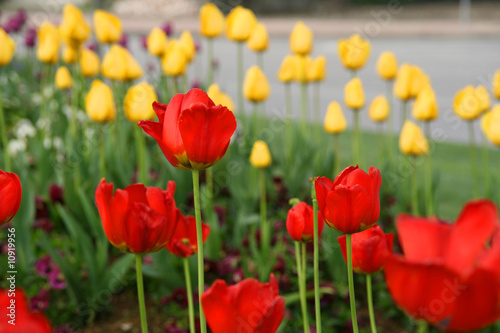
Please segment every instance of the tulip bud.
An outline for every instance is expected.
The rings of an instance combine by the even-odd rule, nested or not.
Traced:
[[[93,51],[89,49],[85,48],[81,52],[80,64],[81,72],[84,77],[93,77],[99,74],[100,67],[100,60],[98,55]]]
[[[383,95],[379,95],[375,97],[370,105],[369,110],[369,117],[375,122],[382,122],[386,120],[388,118],[389,114],[389,104],[385,96]]]
[[[65,42],[74,48],[80,47],[82,43],[90,37],[91,32],[91,28],[86,22],[84,18],[83,14],[80,9],[69,3],[65,5],[63,12],[63,18],[61,23],[59,27],[59,31],[61,36]]]
[[[196,228],[196,220],[194,216],[184,216],[179,212],[177,215],[177,225],[174,234],[166,246],[166,249],[171,253],[180,257],[185,258],[189,257],[197,252],[198,246]],[[201,224],[203,244],[205,242],[210,233],[210,226],[202,222]]]
[[[154,87],[150,85],[146,82],[142,82],[129,88],[124,99],[124,111],[125,115],[129,121],[136,123],[141,120],[149,120],[154,119],[155,113],[152,107],[153,102],[158,100]]]
[[[321,55],[316,58],[317,59],[312,60],[307,69],[307,81],[314,81],[318,82],[324,80],[326,76],[326,60],[325,56]]]
[[[154,56],[158,56],[159,57],[163,55],[167,47],[167,36],[163,30],[158,27],[154,27],[151,31],[147,38],[147,49],[150,54]]]
[[[286,226],[288,232],[293,240],[299,242],[312,242],[314,237],[314,221],[313,206],[308,205],[304,202],[300,202],[289,210],[287,215]],[[325,225],[323,217],[319,209],[317,213],[318,217],[318,236],[320,236],[324,229],[324,225]]]
[[[272,162],[271,155],[268,146],[265,142],[261,140],[257,140],[254,144],[249,159],[252,166],[256,168],[266,168],[270,166]]]
[[[478,99],[480,104],[479,107],[481,111],[480,110],[481,113],[485,112],[490,109],[491,105],[490,97],[488,91],[484,85],[478,85],[475,90],[475,93]]]
[[[473,120],[480,116],[483,110],[482,107],[484,106],[479,97],[476,93],[476,89],[470,85],[457,92],[454,98],[453,107],[456,114],[461,118],[467,120]]]
[[[338,49],[339,55],[343,65],[347,68],[352,70],[356,70],[363,67],[368,59],[371,51],[371,47],[369,41],[362,39],[360,35],[354,34],[348,40],[341,39],[338,44]]]
[[[256,52],[262,52],[266,50],[267,50],[269,41],[267,30],[265,26],[265,25],[262,24],[258,22],[252,31],[248,40],[247,41],[247,46],[252,50]]]
[[[184,75],[188,64],[188,60],[185,53],[180,45],[179,41],[171,39],[168,43],[167,48],[162,58],[162,67],[163,71],[166,75],[173,76],[177,76]]]
[[[0,170],[0,196],[2,203],[0,206],[0,225],[7,223],[15,216],[19,209],[21,202],[22,194],[22,190],[20,181],[18,176],[14,173],[10,173]]]
[[[411,78],[410,85],[410,97],[413,98],[417,97],[418,93],[424,88],[429,85],[430,85],[430,80],[428,76],[424,73],[420,67],[416,66],[412,66]]]
[[[383,79],[388,80],[392,80],[396,77],[397,71],[397,60],[395,55],[391,52],[386,51],[381,53],[377,62],[377,72],[379,76]]]
[[[492,90],[493,94],[496,99],[500,99],[500,70],[497,70],[494,75],[492,82]]]
[[[349,81],[346,85],[344,89],[344,94],[345,104],[350,108],[357,110],[363,108],[365,104],[365,99],[361,80],[357,76]]]
[[[141,67],[129,52],[128,50],[114,43],[106,54],[102,62],[102,73],[104,77],[114,80],[125,81],[134,80],[143,76],[143,72]]]
[[[413,105],[413,117],[418,120],[424,121],[428,121],[436,119],[438,115],[438,106],[435,94],[430,84],[423,89],[419,93]]]
[[[14,40],[1,28],[0,29],[0,50],[2,50],[0,53],[0,67],[3,66],[8,65],[11,61],[13,57],[15,52],[16,44]]]
[[[325,132],[332,134],[337,134],[342,132],[347,128],[347,123],[339,103],[333,100],[328,106],[324,121],[324,128]]]
[[[69,89],[71,88],[73,83],[71,74],[67,67],[63,66],[62,66],[58,68],[58,69],[55,76],[55,84],[58,89],[63,90]]]
[[[213,38],[219,36],[222,32],[224,28],[224,15],[215,4],[211,3],[206,3],[201,7],[200,12],[199,18],[200,22],[200,34],[205,37],[209,38]]]
[[[97,39],[101,43],[114,43],[119,41],[121,37],[122,33],[122,26],[119,18],[112,14],[102,10],[98,9],[94,11],[93,21],[94,19],[94,27]]]
[[[183,31],[179,39],[179,43],[182,49],[186,56],[186,59],[190,62],[193,60],[196,54],[196,47],[194,41],[190,32],[186,30],[184,31]]]
[[[312,61],[311,57],[308,55],[303,56],[299,55],[294,55],[296,56],[293,56],[295,64],[295,80],[300,83],[308,83],[309,81],[308,69],[311,67]]]
[[[208,95],[215,105],[220,105],[224,106],[233,112],[234,108],[234,102],[230,96],[229,95],[222,92],[217,84],[213,84],[208,88],[207,93]]]
[[[399,147],[402,153],[408,155],[415,155],[413,156],[423,155],[427,154],[429,150],[429,144],[422,131],[418,126],[411,121],[407,120],[404,125],[401,131],[399,142]]]
[[[481,127],[484,134],[489,141],[496,146],[500,146],[500,105],[495,105],[492,110],[486,113],[482,118],[481,123]]]
[[[266,77],[259,67],[254,65],[255,66],[250,67],[246,74],[244,82],[243,91],[244,94],[247,99],[253,102],[260,102],[264,101],[269,97],[270,93],[270,86]]]
[[[410,99],[411,78],[412,66],[404,62],[399,69],[397,73],[396,78],[393,89],[396,96],[401,100],[406,101]]]
[[[62,61],[67,64],[72,64],[77,62],[78,60],[78,49],[76,49],[70,46],[66,45],[63,50]]]
[[[103,123],[113,121],[116,117],[116,109],[113,94],[111,88],[101,81],[99,80],[93,80],[90,91],[87,94],[85,98],[85,105],[86,111],[89,117],[92,121],[97,122]]]
[[[257,19],[252,11],[241,6],[237,6],[231,10],[226,19],[226,33],[228,38],[235,41],[240,42],[246,41],[249,37],[254,28],[257,23]]]
[[[40,61],[44,63],[55,64],[58,60],[58,55],[60,43],[59,34],[58,30],[55,26],[48,22],[44,22],[40,27],[38,31],[38,41],[37,56]]]
[[[291,51],[296,54],[304,56],[308,54],[312,51],[313,47],[313,34],[310,28],[303,22],[299,20],[295,25],[290,35],[289,43]]]
[[[286,83],[288,83],[292,81],[295,77],[296,64],[295,57],[290,55],[286,55],[281,64],[280,68],[278,72],[278,78],[281,82]]]

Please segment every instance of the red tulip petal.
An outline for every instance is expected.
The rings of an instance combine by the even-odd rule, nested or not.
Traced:
[[[179,121],[179,117],[181,113],[181,107],[183,100],[184,95],[180,94],[176,94],[171,100],[167,107],[164,117],[164,121],[162,131],[162,141],[165,147],[170,153],[171,155],[176,157],[181,155],[185,153],[184,145],[181,136],[178,125]]]
[[[0,321],[0,332],[25,333],[25,332],[48,333],[52,333],[52,327],[47,317],[40,313],[30,312],[28,308],[28,299],[23,289],[17,287],[13,295],[9,290],[0,289],[0,305],[2,309],[5,309],[5,315],[7,315],[8,311],[7,307],[11,306],[11,300],[15,300],[15,326],[9,323],[10,318],[8,317]]]
[[[146,120],[141,120],[138,124],[145,132],[154,138],[157,142],[160,148],[167,159],[174,167],[179,167],[179,162],[173,154],[167,147],[163,142],[163,133],[162,135],[163,128],[161,124],[157,122]]]
[[[237,323],[234,311],[234,301],[233,303],[234,296],[232,292],[229,292],[229,289],[224,280],[216,280],[209,289],[204,292],[201,298],[201,301],[203,309],[208,325],[213,333],[220,333],[237,332]],[[234,315],[228,315],[228,312],[232,313]]]
[[[258,325],[255,329],[255,333],[275,333],[279,327],[282,321],[284,315],[285,305],[285,301],[283,297],[276,297],[268,307],[265,310],[263,317],[263,321],[261,325]]]
[[[167,222],[165,216],[153,210],[145,204],[138,202],[136,202],[129,205],[129,208],[125,223],[124,234],[124,239],[131,253],[140,253],[153,252],[166,245],[169,240],[159,239],[164,226]]]
[[[103,178],[97,188],[95,193],[96,199],[96,204],[98,208],[104,231],[109,241],[115,246],[125,251],[126,248],[123,237],[123,226],[128,204],[128,193],[122,190],[117,190],[113,198],[113,183],[106,183],[104,178]]]
[[[156,114],[159,120],[159,122],[162,126],[164,121],[164,117],[167,107],[167,105],[160,103],[155,101],[154,103],[153,101],[152,107]]]
[[[0,211],[0,225],[8,222],[15,216],[19,209],[21,203],[22,193],[21,184],[18,176],[14,173],[10,173],[0,170],[0,196],[1,200]]]
[[[356,185],[353,187],[349,187],[342,185],[338,185],[335,190],[329,193],[326,199],[327,212],[324,215],[326,221],[331,227],[341,232],[350,234],[358,231],[366,213],[366,209],[370,204],[370,198],[367,192],[363,187]]]
[[[352,172],[358,169],[358,168],[357,164],[356,166],[351,166],[347,167],[339,173],[335,179],[332,187],[334,188],[338,185],[343,184],[345,185],[344,181],[345,182],[348,175]]]
[[[320,177],[316,179],[315,184],[316,197],[318,202],[318,207],[321,212],[323,212],[323,216],[325,215],[324,212],[325,207],[326,203],[326,198],[329,192],[333,190],[333,182],[329,179],[325,177]]]
[[[306,222],[304,214],[307,204],[303,202],[300,202],[288,211],[286,223],[286,227],[288,232],[293,240],[301,242],[303,236]]]
[[[200,103],[205,105],[209,107],[215,106],[214,102],[211,100],[207,93],[203,90],[198,88],[194,88],[187,92],[183,97],[182,103],[180,107],[181,112],[192,107],[192,105],[196,103]]]
[[[134,184],[126,187],[125,190],[128,194],[129,202],[129,204],[136,203],[134,202],[142,203],[148,206],[148,202],[146,194],[146,187],[142,184]]]

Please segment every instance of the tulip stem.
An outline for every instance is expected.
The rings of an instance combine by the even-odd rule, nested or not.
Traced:
[[[354,131],[353,136],[354,160],[354,164],[360,164],[360,145],[359,124],[359,111],[358,109],[354,109]]]
[[[305,284],[305,278],[303,275],[304,271],[302,267],[301,260],[300,242],[295,242],[295,250],[296,258],[297,272],[299,288],[300,300],[302,315],[303,319],[304,333],[310,333],[309,327],[307,311],[306,295]]]
[[[105,140],[104,136],[105,136],[104,124],[103,124],[99,126],[100,134],[99,138],[100,158],[100,169],[99,167],[100,173],[100,179],[105,178],[106,174],[106,160],[105,162],[106,157],[105,144]]]
[[[198,282],[199,304],[200,325],[201,333],[206,333],[206,323],[204,314],[202,306],[201,297],[204,291],[204,267],[203,244],[202,227],[201,214],[200,201],[199,178],[199,170],[192,170],[193,185],[194,201],[195,211],[196,227],[198,250],[197,257],[198,255]]]
[[[498,205],[500,205],[500,169],[498,166],[497,168],[499,171],[496,187],[497,187],[498,201]],[[500,163],[500,154],[499,156],[499,163]],[[500,165],[500,164],[498,164],[497,165],[497,166]]]
[[[468,121],[469,136],[471,153],[471,167],[473,174],[473,194],[475,198],[477,198],[479,194],[478,174],[477,165],[477,157],[475,140],[474,125],[473,121]]]
[[[180,92],[179,83],[179,76],[173,76],[172,79],[173,77],[174,89],[173,93],[174,95]]]
[[[419,214],[418,197],[418,192],[417,171],[417,156],[410,156],[410,159],[412,163],[412,172],[411,170],[412,176],[412,181],[411,188],[412,192],[411,196],[412,208],[412,214],[416,216],[417,215]]]
[[[285,83],[285,99],[286,117],[285,122],[286,120],[286,143],[287,155],[287,159],[290,164],[290,160],[292,151],[293,144],[293,140],[292,121],[293,117],[292,113],[291,96],[291,90],[290,83]]]
[[[405,122],[406,122],[407,118],[408,101],[403,101],[403,115],[401,128],[403,127]]]
[[[208,65],[208,71],[207,86],[210,86],[213,82],[213,38],[208,38],[207,41],[207,45]]]
[[[388,124],[389,128],[387,132],[387,135],[389,147],[389,151],[388,151],[390,159],[392,160],[393,151],[393,147],[394,143],[393,144],[394,134],[394,125],[393,104],[392,83],[392,81],[388,80],[386,84],[386,97],[388,101],[389,107],[389,115]]]
[[[2,92],[1,88],[2,86],[0,83],[0,129],[2,145],[4,158],[4,165],[5,171],[10,172],[11,170],[11,162],[9,153],[8,148],[8,143],[7,130],[5,120],[3,105],[3,99]],[[1,75],[2,73],[0,71],[0,81],[1,79]]]
[[[142,255],[136,253],[136,275],[138,295],[140,315],[141,323],[142,333],[148,333],[148,326],[147,321],[145,301],[143,281],[142,266]]]
[[[348,273],[348,283],[349,289],[350,305],[352,325],[353,329],[353,333],[358,333],[358,327],[356,311],[355,296],[354,286],[353,279],[352,256],[351,234],[346,234],[346,245]]]
[[[259,169],[260,175],[259,181],[260,185],[260,222],[261,236],[262,258],[267,258],[267,255],[269,247],[269,235],[267,221],[267,213],[266,190],[266,172],[264,168]],[[261,279],[265,279],[267,276],[261,276]]]
[[[251,130],[253,141],[257,140],[258,138],[257,132],[258,128],[258,114],[257,116],[258,110],[258,103],[254,102],[253,101],[252,116],[252,128]]]
[[[311,194],[313,206],[313,233],[314,231],[313,239],[314,253],[313,257],[314,261],[314,287],[315,303],[316,325],[316,333],[322,333],[321,320],[320,295],[319,286],[319,237],[318,214],[318,203],[316,197],[315,184],[315,180],[313,180],[311,190]]]
[[[243,42],[238,42],[237,45],[237,67],[238,65],[237,74],[237,85],[238,93],[237,91],[238,101],[238,112],[243,118],[244,114],[243,95]]]
[[[321,139],[320,134],[321,134],[320,130],[315,129],[315,126],[320,125],[321,121],[320,100],[320,83],[316,81],[313,85],[314,97],[314,104],[315,120],[313,123],[312,129],[315,134],[316,143],[319,143]]]
[[[489,195],[490,176],[489,165],[489,148],[486,140],[483,141],[482,150],[482,160],[483,168],[482,172],[484,176],[484,181],[483,179],[484,187],[484,197],[488,197]]]
[[[138,182],[143,184],[147,187],[147,162],[145,144],[146,146],[145,138],[144,134],[142,130],[139,126],[135,126],[134,130],[135,134],[136,147],[137,155],[138,178]]]
[[[193,300],[192,291],[191,281],[189,269],[189,263],[188,258],[183,258],[184,270],[186,286],[186,289],[188,301],[189,321],[190,333],[195,333],[194,312]]]
[[[259,68],[263,71],[264,71],[263,65],[264,66],[263,56],[263,52],[257,52],[257,64]]]
[[[369,314],[371,330],[372,333],[377,333],[377,329],[375,320],[373,303],[372,282],[372,274],[366,274],[367,297],[368,299]]]
[[[306,135],[307,123],[307,83],[302,81],[301,86],[301,106],[302,120],[302,124],[303,134]]]
[[[426,322],[422,320],[419,320],[417,324],[417,333],[428,333],[428,326]]]
[[[45,144],[44,142],[47,137],[48,127],[48,121],[46,104],[45,91],[46,89],[49,72],[50,65],[43,66],[42,64],[42,69],[41,74],[42,72],[41,85],[41,103],[40,108],[41,112],[40,117],[43,123],[42,132],[42,143]]]
[[[334,135],[333,133],[334,149],[334,163],[333,174],[333,178],[334,180],[336,176],[340,171],[340,144],[339,133],[335,133]]]
[[[431,216],[434,212],[433,202],[432,179],[432,157],[431,152],[429,152],[426,157],[426,161],[427,189],[427,200],[426,204],[427,216]],[[431,136],[430,121],[425,121],[425,128],[426,136],[428,140],[431,140]]]

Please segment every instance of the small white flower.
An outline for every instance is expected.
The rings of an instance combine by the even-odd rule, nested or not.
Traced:
[[[23,119],[18,122],[14,131],[15,134],[18,139],[26,140],[26,138],[30,137],[34,137],[36,134],[36,129],[29,120],[25,119]]]
[[[59,137],[54,137],[52,143],[55,149],[59,151],[60,150],[62,150],[63,146],[63,140]]]
[[[25,152],[27,147],[25,141],[17,139],[10,140],[10,141],[8,145],[8,150],[10,155],[15,156],[20,152]]]
[[[88,116],[87,113],[81,110],[78,110],[77,114],[77,118],[80,123],[84,122],[84,121],[88,120]]]
[[[32,103],[36,106],[40,106],[42,102],[42,97],[40,93],[32,93]]]
[[[45,138],[43,141],[43,146],[47,149],[48,149],[52,146],[52,142],[50,138]]]

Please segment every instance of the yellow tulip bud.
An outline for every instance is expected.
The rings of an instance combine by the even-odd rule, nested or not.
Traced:
[[[153,86],[150,85],[146,82],[142,82],[129,88],[125,96],[124,101],[124,111],[125,115],[129,121],[136,123],[141,120],[150,120],[155,117],[155,113],[152,107],[153,102],[157,101],[158,99],[157,95]]]
[[[324,120],[324,128],[325,132],[332,134],[337,134],[342,132],[346,129],[347,123],[339,103],[334,101],[329,104]]]
[[[396,78],[393,89],[396,96],[401,100],[406,101],[410,99],[411,80],[412,66],[404,62],[399,69],[397,73]]]
[[[224,28],[224,15],[215,4],[211,3],[206,3],[201,7],[200,12],[199,18],[200,22],[200,34],[208,38],[213,38],[219,36],[222,32]]]
[[[227,94],[221,91],[218,85],[217,84],[213,84],[208,88],[207,93],[208,95],[216,105],[220,105],[224,106],[229,109],[229,110],[234,111],[234,102],[231,97]]]
[[[16,46],[15,42],[1,27],[0,30],[0,67],[3,66],[8,65],[11,61],[14,55]]]
[[[229,39],[239,42],[245,41],[249,38],[252,31],[257,23],[257,19],[252,11],[241,6],[237,6],[231,10],[226,19],[226,34]]]
[[[171,39],[168,43],[166,50],[162,58],[162,67],[163,71],[166,75],[173,76],[177,76],[184,75],[187,68],[188,63],[188,59],[179,42],[179,41]]]
[[[80,47],[82,43],[90,37],[91,32],[91,28],[86,22],[84,18],[83,14],[80,9],[69,3],[65,5],[63,12],[63,18],[59,28],[60,33],[62,37],[66,42],[74,48]]]
[[[186,30],[184,31],[183,31],[179,39],[179,43],[182,49],[185,54],[188,61],[189,62],[191,62],[194,58],[196,54],[196,47],[194,41],[190,32]]]
[[[143,76],[143,72],[141,67],[129,52],[128,50],[115,43],[105,55],[102,64],[102,73],[104,77],[114,80],[125,81],[134,80]]]
[[[247,41],[247,46],[252,50],[256,52],[260,52],[265,51],[268,47],[269,40],[267,30],[264,24],[259,23],[258,22],[252,31],[248,40]]]
[[[399,147],[402,153],[408,155],[415,155],[413,156],[423,155],[427,154],[429,150],[429,144],[422,131],[419,126],[408,120],[404,124],[400,136],[399,143]]]
[[[317,58],[312,60],[307,68],[307,81],[322,81],[325,79],[326,75],[326,60],[325,56],[322,55],[317,57]]]
[[[289,41],[291,51],[298,55],[307,55],[312,51],[313,47],[313,34],[310,28],[303,22],[299,20],[295,25],[291,33]]]
[[[344,94],[345,104],[350,108],[357,110],[363,108],[365,104],[365,100],[363,88],[361,80],[357,76],[349,81],[346,85],[344,89]]]
[[[154,27],[151,31],[147,38],[147,47],[148,51],[151,55],[159,57],[163,55],[166,49],[167,45],[167,36],[163,30],[158,27]]]
[[[338,49],[339,55],[343,65],[347,68],[352,70],[356,70],[364,66],[370,54],[371,50],[371,46],[368,40],[364,40],[360,35],[354,34],[348,40],[341,39],[338,44]]]
[[[114,101],[113,94],[111,88],[100,80],[93,80],[90,90],[85,97],[85,105],[86,111],[89,117],[92,121],[97,122],[103,123],[113,121],[116,117],[116,109]]]
[[[470,85],[457,92],[454,98],[453,107],[456,114],[461,118],[467,120],[473,120],[480,116],[483,111],[481,101],[476,94],[476,89]]]
[[[299,55],[296,55],[292,58],[294,58],[295,66],[295,79],[297,82],[304,83],[308,83],[310,78],[308,74],[308,68],[310,68],[312,63],[312,58],[308,55],[303,56]]]
[[[494,75],[492,82],[492,92],[496,99],[500,99],[500,70],[497,70]]]
[[[70,46],[66,45],[63,50],[62,59],[64,63],[68,64],[72,64],[77,62],[78,54],[78,49],[76,49]]]
[[[390,110],[389,109],[389,104],[385,96],[383,95],[377,95],[373,100],[370,105],[369,110],[369,117],[375,122],[382,122],[386,120],[388,118]]]
[[[386,51],[381,53],[377,62],[377,72],[379,76],[383,79],[388,80],[392,80],[396,77],[397,71],[397,60],[395,55],[391,52]]]
[[[414,118],[418,120],[425,121],[435,120],[438,116],[438,106],[435,94],[431,86],[428,85],[420,91],[413,105],[412,113]]]
[[[281,82],[286,83],[288,83],[292,81],[296,76],[295,71],[297,66],[295,57],[290,55],[287,55],[283,60],[279,69],[278,74],[278,78]]]
[[[271,155],[267,144],[263,140],[259,140],[254,143],[249,159],[252,166],[256,168],[266,168],[270,166],[272,162]]]
[[[260,102],[264,101],[269,97],[271,88],[265,75],[258,66],[254,65],[248,69],[245,77],[243,89],[244,96],[249,100],[253,102]]]
[[[491,105],[490,96],[488,91],[485,86],[481,85],[478,85],[475,90],[475,93],[478,98],[480,105],[481,113],[486,111],[490,109]]]
[[[71,88],[73,83],[71,74],[67,67],[63,66],[60,66],[56,72],[55,79],[55,83],[56,87],[60,90],[64,90],[69,89]]]
[[[411,76],[410,87],[410,97],[413,98],[417,97],[418,93],[425,87],[429,85],[430,85],[430,80],[428,76],[422,70],[422,69],[417,66],[412,66]]]
[[[492,110],[488,112],[482,117],[481,124],[482,129],[484,134],[491,143],[497,146],[500,146],[500,105],[495,105]]]
[[[80,64],[81,72],[84,77],[92,77],[98,75],[100,68],[100,60],[98,55],[90,49],[85,48],[81,50]]]
[[[55,26],[48,22],[44,22],[37,31],[38,39],[37,56],[40,61],[44,63],[55,64],[58,60],[58,54],[60,45],[60,41],[58,29]]]
[[[98,9],[94,11],[93,19],[94,23],[94,27],[97,39],[101,43],[114,43],[119,41],[121,37],[122,33],[122,27],[121,22],[118,17],[108,12]]]

